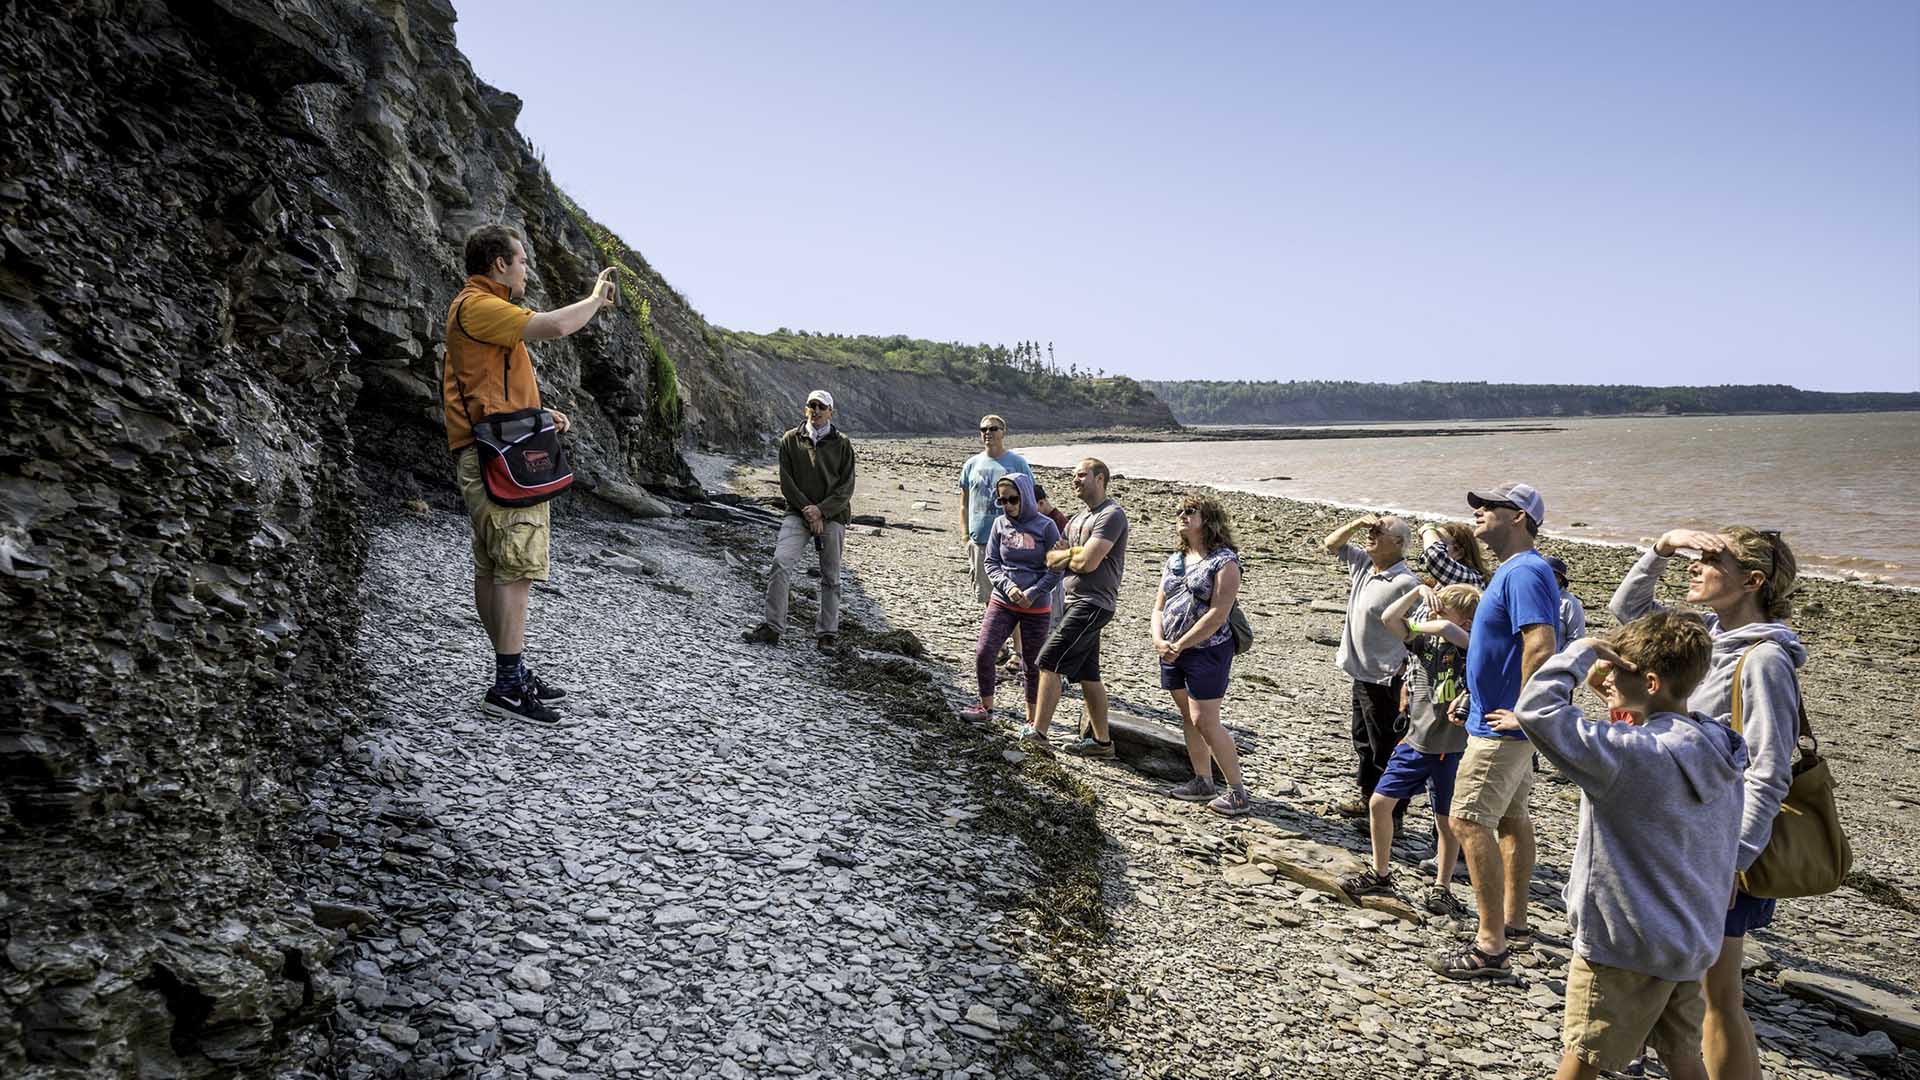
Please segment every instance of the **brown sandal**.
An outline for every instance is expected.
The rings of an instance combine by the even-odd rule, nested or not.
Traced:
[[[1430,958],[1429,965],[1435,972],[1447,978],[1458,980],[1483,979],[1503,979],[1511,976],[1509,961],[1510,950],[1503,950],[1496,954],[1489,954],[1479,949],[1475,943],[1457,951],[1439,953]]]

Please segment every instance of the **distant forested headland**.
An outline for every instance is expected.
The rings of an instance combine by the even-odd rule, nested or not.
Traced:
[[[1153,395],[1136,380],[1072,363],[1063,366],[1055,361],[1052,344],[1026,340],[1015,344],[970,344],[913,339],[902,335],[877,336],[781,330],[764,334],[715,328],[716,332],[732,345],[785,360],[810,360],[836,367],[935,375],[973,386],[992,387],[1031,401],[1131,410],[1160,408]]]
[[[1920,410],[1920,393],[1863,392],[1835,393],[1803,390],[1787,385],[1730,385],[1703,387],[1598,386],[1421,381],[1393,384],[1317,380],[1278,382],[1184,380],[1180,381],[1144,381],[1140,384],[1166,402],[1182,424],[1260,424],[1642,414],[1850,412]]]

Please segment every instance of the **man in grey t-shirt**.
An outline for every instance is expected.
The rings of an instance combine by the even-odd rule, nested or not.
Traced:
[[[1362,817],[1399,739],[1398,721],[1401,671],[1407,656],[1404,640],[1384,626],[1380,615],[1391,604],[1419,584],[1403,557],[1411,538],[1411,528],[1399,517],[1360,515],[1328,535],[1323,542],[1324,551],[1339,558],[1350,571],[1350,595],[1336,662],[1353,678],[1351,736],[1357,758],[1358,798],[1338,807],[1345,816]],[[1365,548],[1349,543],[1351,537],[1365,529]]]
[[[1047,556],[1048,567],[1063,571],[1066,609],[1036,661],[1040,672],[1034,737],[1044,739],[1060,700],[1064,680],[1080,684],[1092,730],[1065,748],[1077,756],[1110,758],[1115,756],[1107,725],[1108,703],[1099,668],[1100,632],[1113,617],[1123,573],[1129,526],[1122,507],[1106,495],[1110,472],[1105,464],[1091,457],[1077,464],[1071,483],[1087,508],[1071,519],[1058,545]]]

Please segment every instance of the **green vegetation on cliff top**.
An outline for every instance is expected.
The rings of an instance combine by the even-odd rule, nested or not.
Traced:
[[[1021,342],[1013,346],[930,341],[898,335],[886,336],[832,334],[782,329],[765,334],[714,328],[727,344],[783,360],[807,360],[836,367],[909,372],[946,378],[966,385],[998,387],[1036,401],[1117,409],[1154,406],[1154,396],[1137,380],[1071,365],[1063,369],[1053,360],[1051,343]]]
[[[1730,385],[1699,387],[1600,386],[1419,381],[1394,384],[1315,380],[1280,382],[1185,380],[1181,381],[1146,381],[1140,384],[1165,401],[1182,424],[1266,424],[1664,413],[1675,414],[1902,411],[1920,409],[1920,393],[1836,393],[1808,391],[1785,385]]]

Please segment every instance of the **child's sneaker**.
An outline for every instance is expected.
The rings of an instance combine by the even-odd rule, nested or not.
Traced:
[[[1217,790],[1211,779],[1196,776],[1185,783],[1169,790],[1167,794],[1178,800],[1190,802],[1209,802],[1217,796]]]
[[[1370,869],[1342,881],[1341,887],[1351,897],[1356,899],[1369,895],[1393,896],[1395,892],[1391,883],[1391,873],[1376,873]]]
[[[1250,800],[1243,789],[1230,788],[1207,804],[1208,809],[1222,816],[1235,817],[1247,814],[1250,809]]]

